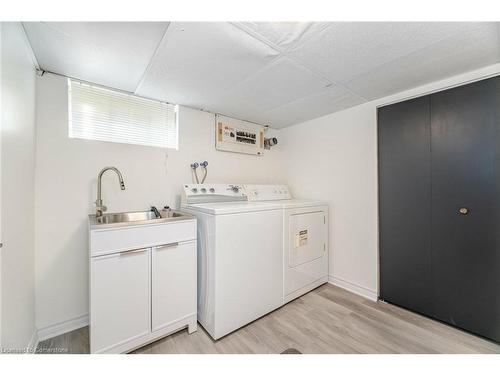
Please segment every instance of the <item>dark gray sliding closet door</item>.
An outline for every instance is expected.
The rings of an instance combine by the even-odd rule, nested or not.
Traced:
[[[435,317],[462,328],[500,341],[500,223],[499,219],[500,201],[500,136],[499,114],[500,110],[500,78],[492,78],[431,95],[432,215],[432,259],[434,286]]]
[[[430,223],[431,219],[430,142],[430,98],[427,96],[380,108],[378,112],[379,204],[380,295],[382,299],[427,315],[432,314],[433,306],[431,263],[431,240]]]

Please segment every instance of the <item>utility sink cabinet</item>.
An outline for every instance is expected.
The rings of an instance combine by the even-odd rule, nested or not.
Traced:
[[[148,223],[106,226],[90,221],[89,231],[90,255],[90,353],[119,353],[128,352],[186,327],[190,333],[197,330],[196,299],[197,282],[196,231],[196,219],[187,215],[180,220],[170,222]]]

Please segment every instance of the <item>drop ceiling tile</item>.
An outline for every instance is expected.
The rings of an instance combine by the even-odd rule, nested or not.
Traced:
[[[286,51],[287,49],[295,48],[303,43],[329,26],[332,23],[324,22],[241,22],[238,25],[259,35],[266,40]]]
[[[155,57],[145,78],[137,92],[142,95],[158,98],[175,103],[201,108],[206,108],[211,99],[215,97],[221,98],[237,84],[262,69],[277,56],[278,52],[236,27],[228,23],[218,23],[199,22],[195,23],[171,23],[165,38]]]
[[[378,66],[432,44],[465,30],[473,30],[481,23],[409,22],[340,22],[320,31],[312,38],[294,50],[289,52],[289,55],[302,61],[326,75],[330,79],[337,82],[345,82]]]
[[[50,71],[115,88],[136,92],[141,95],[216,112],[277,127],[283,127],[338,111],[362,103],[367,99],[378,98],[500,61],[497,23],[206,23],[169,23],[69,22],[65,23],[24,23],[31,44],[42,68]],[[342,84],[325,88],[331,82]]]
[[[412,88],[496,63],[500,61],[500,44],[496,25],[485,24],[475,30],[461,33],[408,55],[392,61],[355,78],[346,84],[351,90],[368,99],[374,99],[379,98]]]
[[[35,55],[42,69],[115,88],[130,91],[134,91],[142,76],[156,48],[168,26],[167,22],[25,22],[24,26]]]
[[[212,105],[207,106],[207,109],[213,109],[228,115],[249,118],[255,115],[255,113],[260,113],[296,100],[322,90],[332,83],[318,76],[285,56],[281,56],[253,75],[236,85],[231,89],[224,91],[220,97],[213,97],[207,101],[215,100]]]
[[[316,93],[265,112],[261,113],[255,115],[253,121],[268,125],[274,128],[281,128],[299,123],[364,103],[365,100],[338,86],[333,86]]]

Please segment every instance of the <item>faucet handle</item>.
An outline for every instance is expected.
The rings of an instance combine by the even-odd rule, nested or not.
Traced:
[[[156,218],[160,218],[162,217],[160,213],[156,207],[155,206],[151,206],[151,211],[154,212],[154,213],[156,217]]]

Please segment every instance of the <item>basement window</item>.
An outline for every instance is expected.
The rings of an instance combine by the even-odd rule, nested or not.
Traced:
[[[178,149],[178,106],[167,103],[149,99],[126,93],[84,83],[76,80],[68,79],[68,91],[69,137],[82,139],[139,145],[165,148]]]

